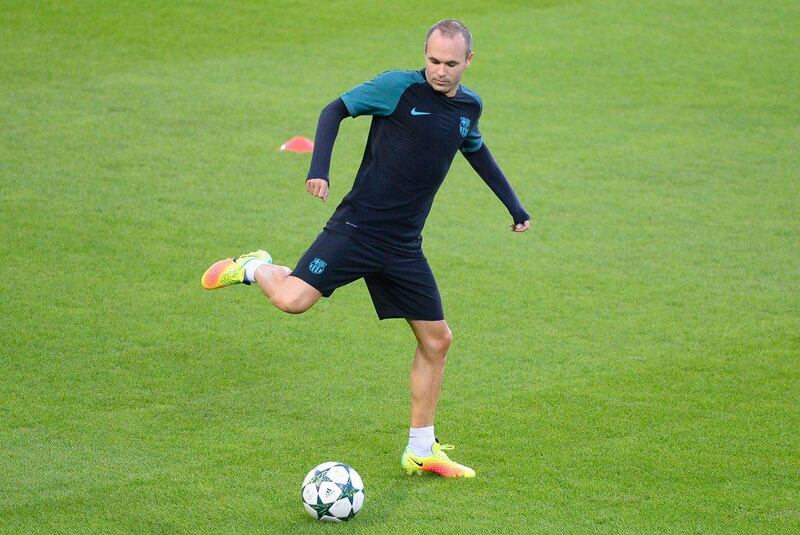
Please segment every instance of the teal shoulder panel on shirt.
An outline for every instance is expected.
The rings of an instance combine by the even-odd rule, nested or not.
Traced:
[[[461,90],[468,96],[476,100],[480,107],[478,118],[473,124],[459,149],[464,153],[470,153],[479,150],[483,144],[483,141],[478,124],[482,113],[483,105],[482,101],[479,95],[465,86],[461,85]]]
[[[353,118],[362,115],[388,116],[393,113],[404,91],[413,84],[426,82],[419,71],[396,71],[387,71],[370,80],[355,87],[343,94],[341,98]]]

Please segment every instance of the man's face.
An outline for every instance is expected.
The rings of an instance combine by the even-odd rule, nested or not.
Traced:
[[[427,43],[426,56],[426,77],[428,82],[435,91],[451,96],[455,95],[465,69],[469,66],[473,56],[472,52],[467,56],[466,51],[466,43],[464,37],[460,33],[450,37],[442,35],[440,31],[436,30],[431,35]]]

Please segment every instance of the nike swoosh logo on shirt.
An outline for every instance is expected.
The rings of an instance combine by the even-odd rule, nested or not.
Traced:
[[[431,113],[432,112],[427,112],[417,111],[415,107],[411,109],[411,115],[413,116],[430,115]]]

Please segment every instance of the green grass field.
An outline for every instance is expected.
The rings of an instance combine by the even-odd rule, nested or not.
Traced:
[[[0,529],[7,533],[238,532],[457,533],[798,533],[800,526],[800,9],[793,1],[634,1],[424,2],[26,2],[4,1],[0,23]],[[344,287],[303,316],[281,315],[251,286],[206,293],[198,282],[204,269],[216,259],[264,246],[281,263],[293,266],[348,190],[362,154],[369,118],[344,121],[334,153],[331,200],[321,205],[302,189],[309,156],[279,153],[278,146],[293,135],[313,136],[319,110],[338,94],[386,69],[420,68],[427,26],[444,17],[461,18],[474,30],[476,57],[463,82],[484,97],[483,136],[535,218],[532,232],[513,235],[504,208],[458,155],[424,230],[426,253],[438,278],[454,336],[437,423],[440,439],[458,445],[453,457],[479,471],[473,482],[406,477],[398,466],[408,427],[407,379],[414,341],[404,321],[377,322],[363,282]],[[343,527],[314,523],[302,509],[299,486],[307,470],[325,460],[347,461],[364,476],[368,500],[359,516]]]

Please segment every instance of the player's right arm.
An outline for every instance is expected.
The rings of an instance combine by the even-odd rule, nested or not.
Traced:
[[[324,202],[327,198],[329,190],[329,172],[334,142],[338,134],[340,124],[342,120],[350,115],[341,97],[336,99],[323,108],[318,122],[313,153],[310,167],[306,181],[306,189],[312,195],[319,198]]]
[[[397,105],[404,90],[413,83],[419,83],[425,81],[417,71],[386,71],[373,79],[358,85],[330,103],[323,109],[318,123],[311,165],[306,183],[306,189],[312,195],[325,201],[329,191],[329,171],[333,145],[337,135],[341,121],[346,117],[356,117],[364,115],[389,116]]]

